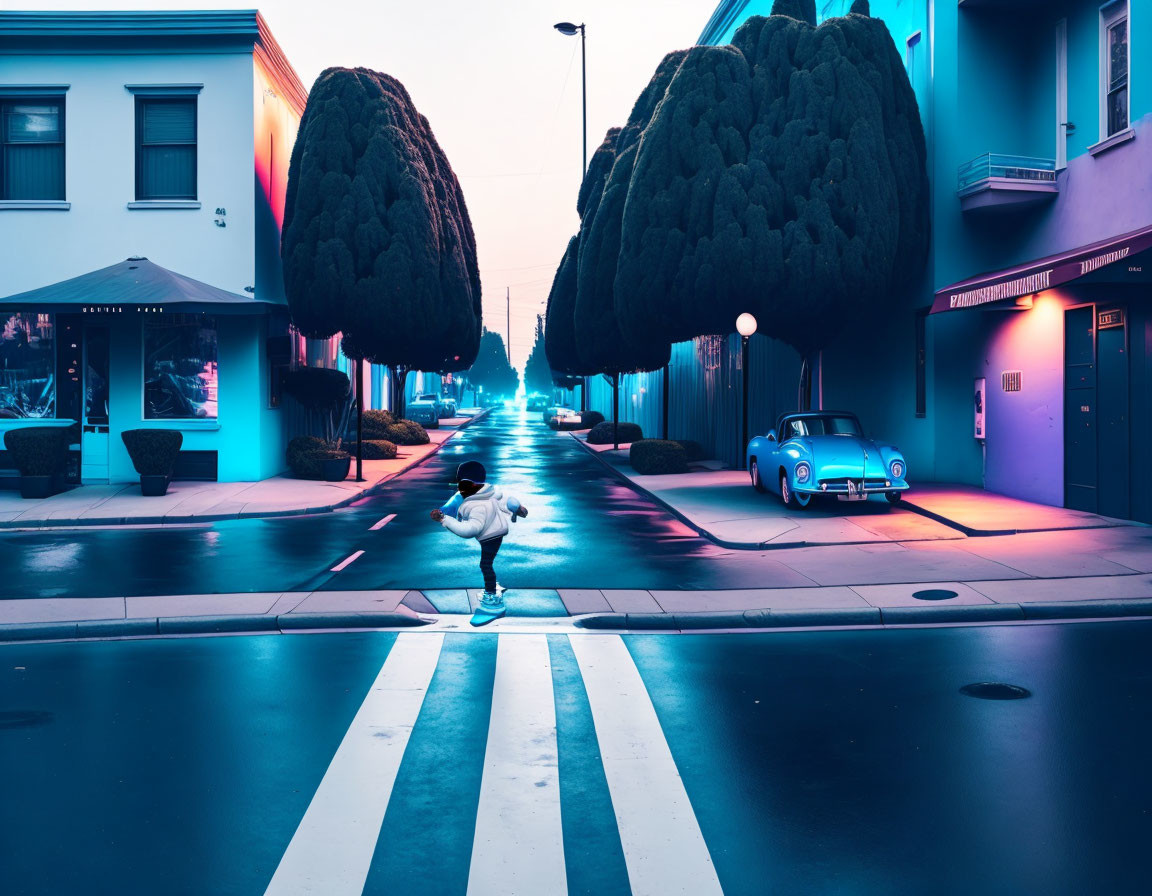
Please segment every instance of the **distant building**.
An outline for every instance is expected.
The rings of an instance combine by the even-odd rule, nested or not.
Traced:
[[[1152,0],[1017,2],[995,0],[871,0],[871,14],[887,23],[916,92],[928,141],[932,205],[933,246],[923,286],[883,331],[853,345],[844,340],[824,352],[823,404],[857,410],[871,430],[905,449],[913,479],[961,482],[1040,502],[1152,523]],[[750,15],[769,15],[772,0],[724,0],[708,22],[699,43],[723,44]],[[816,0],[820,19],[848,12],[850,0]]]
[[[128,428],[178,428],[185,437],[177,477],[254,481],[282,470],[287,430],[280,404],[278,371],[302,352],[302,341],[291,339],[278,257],[289,158],[306,100],[305,89],[257,11],[180,12],[0,12],[0,429],[47,423],[78,428],[72,474],[86,482],[124,482],[137,478],[119,434]]]

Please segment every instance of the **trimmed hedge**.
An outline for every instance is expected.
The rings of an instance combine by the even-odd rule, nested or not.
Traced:
[[[9,454],[12,465],[24,476],[53,475],[65,471],[70,441],[67,428],[58,427],[30,427],[6,431],[4,435],[4,444]]]
[[[676,474],[688,472],[686,454],[683,447],[675,441],[655,439],[643,439],[632,443],[629,454],[631,466],[639,473],[647,475],[660,474]]]
[[[383,428],[377,436],[374,432],[375,438],[389,441],[395,444],[408,446],[415,445],[428,444],[430,440],[425,428],[412,420],[401,419]]]
[[[397,455],[397,447],[395,443],[381,439],[364,439],[363,444],[363,459],[394,459]],[[353,442],[344,446],[348,453],[354,457],[357,453],[357,443]]]
[[[587,411],[582,414],[583,421],[585,425],[584,428],[591,428],[605,421],[604,415],[595,411]]]
[[[121,437],[137,473],[143,476],[167,476],[171,475],[183,441],[182,433],[176,430],[156,429],[136,429],[121,432]]]
[[[363,416],[363,431],[365,442],[369,439],[382,439],[385,428],[394,424],[395,418],[388,410],[373,409],[364,411]],[[354,417],[352,426],[355,430]]]
[[[591,444],[613,444],[613,430],[611,421],[604,421],[591,428],[587,440]],[[643,439],[641,427],[634,423],[621,421],[618,425],[618,443],[629,443],[639,441]]]
[[[673,440],[683,448],[688,464],[706,459],[707,453],[702,444],[696,441],[688,440]]]

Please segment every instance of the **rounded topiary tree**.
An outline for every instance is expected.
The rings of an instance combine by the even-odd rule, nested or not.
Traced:
[[[323,339],[342,332],[347,356],[386,365],[391,369],[393,409],[402,411],[405,378],[410,370],[464,370],[472,364],[480,341],[481,299],[475,240],[460,186],[424,117],[419,114],[402,84],[392,77],[365,69],[327,68],[311,89],[290,162],[282,245],[285,288],[293,321],[304,335]]]

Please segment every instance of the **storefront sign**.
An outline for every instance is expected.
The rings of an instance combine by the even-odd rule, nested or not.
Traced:
[[[1117,327],[1123,327],[1125,323],[1125,318],[1124,309],[1116,308],[1098,312],[1097,329],[1105,329]]]

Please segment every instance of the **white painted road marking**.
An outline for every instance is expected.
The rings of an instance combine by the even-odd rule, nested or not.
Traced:
[[[541,896],[564,896],[567,892],[560,800],[555,704],[548,646],[545,634],[499,636],[491,715],[467,891],[470,896]]]
[[[632,889],[633,896],[653,896],[722,894],[715,868],[646,688],[623,640],[617,635],[582,634],[569,636],[586,688]]]
[[[402,633],[398,637],[333,758],[266,891],[266,896],[317,894],[325,896],[361,896],[382,824],[402,758],[439,658],[444,635]]]
[[[375,531],[381,529],[397,516],[393,513],[388,515],[380,520],[372,526],[371,526],[369,531]]]
[[[332,572],[337,572],[341,571],[347,567],[362,555],[365,551],[359,550],[351,555],[331,569]]]

